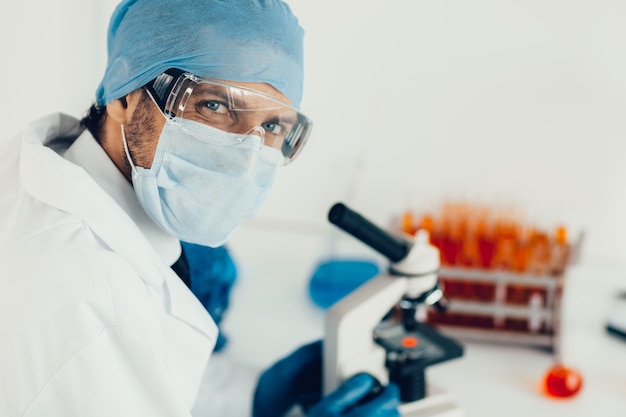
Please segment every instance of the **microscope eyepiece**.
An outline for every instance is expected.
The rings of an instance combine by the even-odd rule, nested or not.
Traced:
[[[342,203],[336,203],[330,210],[328,214],[329,221],[388,258],[393,262],[398,262],[406,257],[411,247],[411,243],[407,241],[391,235],[346,206]]]

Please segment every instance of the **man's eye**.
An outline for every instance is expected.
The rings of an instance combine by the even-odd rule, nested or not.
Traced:
[[[270,122],[266,122],[261,125],[265,131],[269,132],[273,132],[275,128],[276,130],[277,125],[274,123]]]
[[[273,122],[266,122],[261,125],[261,127],[267,132],[268,132],[272,133],[276,135],[279,135],[284,133],[284,127],[281,125],[277,123]]]
[[[225,107],[220,102],[212,100],[213,101],[207,101],[205,105],[208,109],[215,112],[219,112],[221,107]]]

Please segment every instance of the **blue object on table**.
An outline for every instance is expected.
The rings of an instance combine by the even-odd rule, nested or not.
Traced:
[[[358,287],[380,273],[379,265],[373,261],[364,259],[333,259],[319,263],[309,281],[309,292],[311,297],[315,304],[323,308],[328,308]]]
[[[189,267],[190,283],[190,289],[207,310],[215,322],[219,326],[224,313],[228,307],[231,289],[237,277],[237,267],[226,246],[222,246],[214,248],[185,242],[181,243]],[[215,348],[215,352],[223,348],[227,341],[226,335],[220,330]]]
[[[626,340],[626,299],[623,299],[621,303],[615,308],[611,310],[606,321],[606,329],[611,335],[616,336],[623,340]]]

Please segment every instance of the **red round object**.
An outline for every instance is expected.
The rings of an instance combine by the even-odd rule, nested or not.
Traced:
[[[549,369],[544,378],[545,389],[548,394],[557,397],[570,397],[576,395],[582,387],[583,383],[581,374],[575,370],[560,364],[558,364]]]

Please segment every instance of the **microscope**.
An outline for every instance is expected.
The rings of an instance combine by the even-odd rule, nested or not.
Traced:
[[[428,233],[422,230],[417,233],[414,239],[404,238],[391,235],[341,203],[336,203],[328,213],[329,221],[388,258],[391,262],[387,273],[377,275],[331,306],[326,315],[323,357],[323,386],[325,394],[332,392],[344,381],[357,373],[364,372],[371,374],[383,385],[393,382],[400,388],[401,404],[399,411],[403,417],[463,417],[464,413],[448,394],[425,382],[425,368],[463,355],[463,347],[454,340],[444,336],[419,318],[421,312],[429,306],[444,309],[446,300],[442,291],[439,287],[437,274],[440,264],[439,250],[430,244]]]

